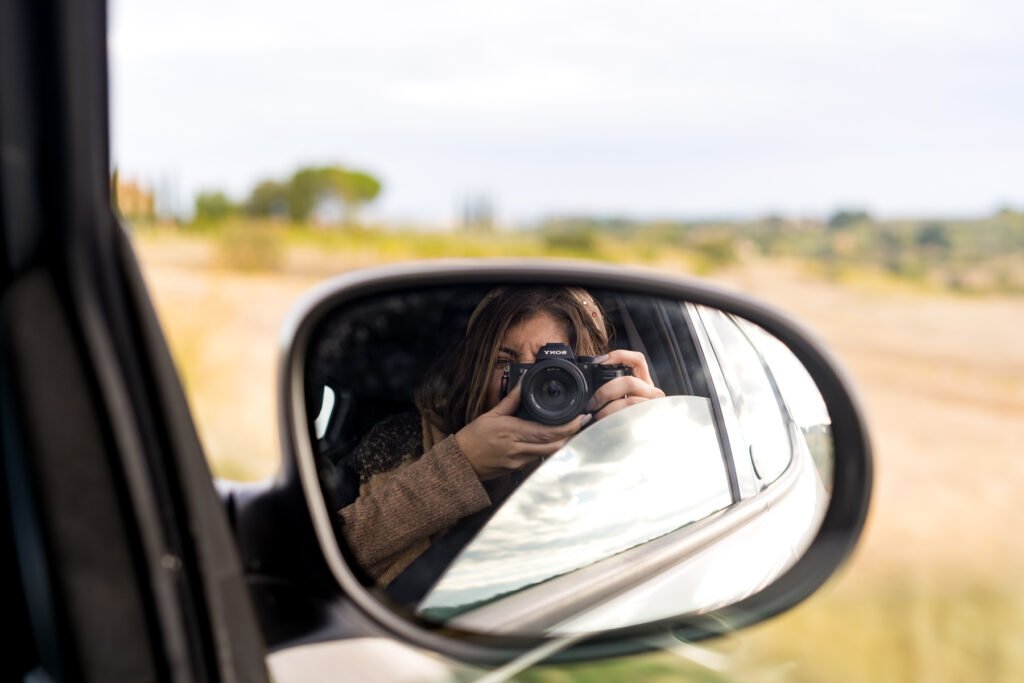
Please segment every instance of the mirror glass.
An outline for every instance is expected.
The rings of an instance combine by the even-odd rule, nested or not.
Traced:
[[[339,543],[354,572],[387,604],[426,620],[480,633],[528,635],[594,632],[707,612],[739,601],[772,583],[807,550],[823,519],[832,486],[833,452],[829,414],[813,378],[785,345],[754,323],[708,306],[630,293],[577,287],[463,285],[387,293],[347,303],[326,315],[314,333],[304,368],[309,430]]]

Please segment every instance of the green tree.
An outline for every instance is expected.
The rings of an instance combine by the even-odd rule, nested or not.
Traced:
[[[328,192],[327,169],[317,168],[301,168],[295,172],[286,185],[287,209],[291,219],[296,222],[306,222],[318,203],[324,199],[324,195]]]
[[[367,173],[338,166],[326,166],[324,167],[306,167],[298,169],[287,183],[286,191],[288,212],[293,221],[300,222],[307,221],[321,202],[334,198],[341,202],[344,208],[346,224],[354,222],[359,209],[379,195],[382,187],[379,180]]]
[[[255,216],[266,217],[285,216],[288,212],[288,190],[285,184],[270,179],[259,183],[251,192],[245,204],[246,212]]]
[[[345,223],[350,224],[356,222],[358,212],[364,204],[371,202],[381,193],[382,185],[378,179],[362,171],[334,169],[342,171],[331,176],[333,186],[342,202],[345,209]]]
[[[200,192],[195,199],[195,218],[197,222],[219,222],[237,211],[238,207],[222,192],[217,191]]]
[[[942,223],[932,222],[924,224],[917,236],[917,242],[920,247],[927,248],[931,248],[937,251],[944,252],[948,251],[951,246],[951,242],[948,225]]]
[[[836,230],[845,228],[860,223],[870,222],[872,220],[870,215],[865,211],[861,210],[841,209],[832,214],[827,223],[829,229]]]

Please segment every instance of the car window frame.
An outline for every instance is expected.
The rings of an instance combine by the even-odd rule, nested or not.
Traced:
[[[641,350],[647,355],[649,365],[652,361],[649,350],[653,346],[670,357],[671,378],[660,377],[662,384],[658,388],[678,390],[681,395],[699,396],[711,400],[712,413],[727,476],[732,503],[725,510],[743,500],[749,488],[750,471],[737,467],[735,455],[735,441],[731,440],[726,413],[716,399],[718,386],[725,386],[724,376],[718,385],[711,381],[712,369],[708,358],[716,358],[709,345],[701,343],[697,330],[703,326],[703,321],[694,322],[695,310],[691,311],[687,302],[656,298],[651,299],[651,312],[654,317],[651,335],[644,335],[635,323],[636,312],[629,304],[627,297],[618,301],[628,324],[634,326],[629,336],[635,336],[642,346]],[[682,351],[684,347],[692,349],[697,353],[690,366],[686,363],[688,355]],[[698,386],[696,373],[703,374],[703,386]],[[665,383],[665,379],[670,379],[672,384]],[[686,343],[682,342],[685,334]]]
[[[706,308],[697,308],[697,314],[701,318],[716,360],[719,358],[717,350],[721,348],[724,353],[724,344],[714,327],[704,317],[719,314],[728,322],[732,324],[753,352],[762,370],[766,377],[774,399],[774,403],[779,412],[787,442],[788,459],[785,466],[771,480],[762,475],[754,459],[750,453],[746,435],[740,423],[740,418],[733,399],[733,387],[729,380],[727,371],[719,364],[719,369],[725,392],[729,397],[729,404],[735,419],[735,429],[731,435],[736,441],[739,452],[747,454],[742,460],[749,462],[750,469],[755,479],[757,491],[755,495],[780,479],[791,467],[797,455],[797,444],[794,438],[794,421],[778,387],[776,380],[761,351],[731,314]]]
[[[217,496],[184,395],[129,238],[111,204],[107,14],[104,0],[0,3],[0,79],[5,89],[0,102],[0,132],[6,159],[0,170],[1,299],[5,315],[0,336],[4,479],[18,493],[9,510],[15,533],[7,558],[21,575],[28,621],[13,641],[24,661],[32,640],[36,647],[26,679],[106,680],[119,671],[122,677],[186,680],[269,680],[264,658],[266,650],[222,499]],[[63,416],[55,430],[54,415]]]
[[[759,481],[749,457],[737,457],[737,453],[745,453],[745,441],[742,436],[742,431],[732,397],[716,352],[711,342],[705,321],[701,318],[698,306],[686,302],[683,306],[705,370],[723,446],[735,477],[735,497],[737,502],[755,496],[760,489]]]

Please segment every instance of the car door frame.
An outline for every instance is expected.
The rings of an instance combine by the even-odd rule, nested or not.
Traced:
[[[0,74],[4,95],[0,102],[0,218],[2,285],[0,292],[3,477],[6,490],[4,560],[20,579],[24,607],[21,643],[31,653],[18,663],[18,675],[48,676],[56,680],[110,680],[114,679],[268,681],[262,641],[232,535],[201,450],[182,389],[128,239],[111,207],[108,113],[106,6],[103,0],[0,0]]]
[[[755,496],[763,489],[764,485],[746,448],[747,444],[741,428],[732,393],[725,372],[720,363],[717,349],[720,345],[713,329],[709,328],[695,305],[687,304],[688,312],[696,322],[695,327],[699,329],[699,343],[709,368],[709,383],[713,386],[722,408],[726,437],[730,444],[729,448],[736,469],[743,500]]]

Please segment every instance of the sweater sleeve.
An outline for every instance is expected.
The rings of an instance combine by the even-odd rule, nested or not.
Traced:
[[[461,518],[483,509],[491,504],[488,494],[453,436],[448,436],[421,457],[389,473],[382,484],[339,511],[344,523],[343,535],[358,562],[364,569],[376,565],[450,527]]]

